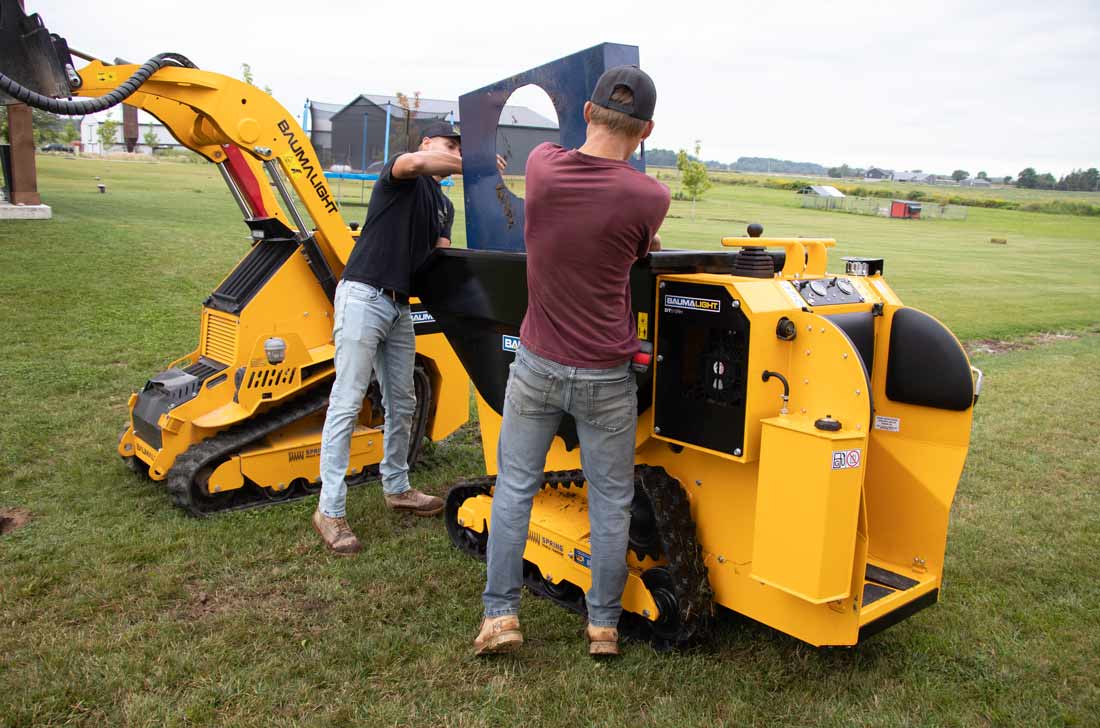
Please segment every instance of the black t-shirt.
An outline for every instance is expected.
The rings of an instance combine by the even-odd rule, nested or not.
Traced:
[[[391,175],[396,156],[386,163],[372,190],[365,223],[343,273],[344,279],[411,294],[411,277],[429,255],[440,237],[450,238],[455,211],[453,205],[442,192],[439,183],[430,176],[419,176],[409,179],[400,179]]]

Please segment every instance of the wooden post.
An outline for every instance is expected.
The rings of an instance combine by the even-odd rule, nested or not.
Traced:
[[[7,106],[9,125],[9,140],[11,148],[12,176],[11,185],[12,203],[26,205],[41,205],[41,199],[37,190],[36,171],[34,154],[35,150],[31,109],[23,104],[15,104]],[[24,6],[23,0],[19,0],[20,7]]]

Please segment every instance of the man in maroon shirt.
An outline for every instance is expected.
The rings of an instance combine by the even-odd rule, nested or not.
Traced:
[[[665,186],[635,169],[626,161],[652,131],[656,92],[652,79],[635,66],[619,66],[603,73],[583,111],[587,125],[586,143],[576,151],[544,143],[531,152],[526,169],[525,232],[529,297],[518,350],[507,383],[487,555],[488,573],[483,600],[486,614],[474,644],[476,655],[510,651],[523,643],[518,617],[523,559],[533,498],[542,486],[546,455],[565,412],[575,417],[586,481],[590,522],[592,587],[587,594],[589,655],[618,655],[618,623],[627,573],[625,559],[633,493],[633,459],[637,414],[636,383],[628,365],[638,348],[629,293],[629,271],[634,262],[660,246],[657,232],[669,207],[670,195]]]

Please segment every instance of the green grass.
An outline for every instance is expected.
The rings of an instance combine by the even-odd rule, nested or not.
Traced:
[[[742,233],[746,221],[762,221],[769,235],[834,235],[843,254],[883,254],[889,279],[906,301],[945,318],[965,338],[992,338],[1054,328],[1075,328],[1079,337],[974,359],[988,377],[976,415],[971,453],[953,508],[942,602],[851,650],[816,650],[761,626],[728,616],[708,646],[683,654],[660,654],[634,643],[616,664],[595,664],[583,657],[580,618],[525,595],[522,613],[529,644],[522,654],[482,663],[467,655],[478,621],[484,567],[451,548],[440,523],[386,513],[376,485],[351,491],[348,516],[366,543],[362,555],[345,561],[324,554],[308,524],[311,501],[197,521],[172,508],[161,488],[125,471],[113,450],[129,393],[197,339],[199,303],[248,247],[245,231],[215,172],[208,166],[50,159],[41,162],[40,186],[56,217],[49,223],[0,223],[0,302],[5,312],[0,380],[0,504],[32,510],[30,525],[0,539],[0,725],[211,725],[548,726],[877,725],[977,726],[1094,725],[1100,702],[1100,412],[1098,294],[1091,248],[1100,238],[1098,222],[1082,218],[975,209],[965,223],[873,220],[798,209],[793,194],[758,188],[713,189],[691,220],[690,203],[676,203],[662,233],[667,246],[717,247],[719,236]],[[468,427],[432,451],[413,483],[441,494],[454,479],[483,472],[475,429]],[[107,182],[108,195],[95,193],[95,175]],[[1008,247],[987,244],[993,235],[1009,237]]]

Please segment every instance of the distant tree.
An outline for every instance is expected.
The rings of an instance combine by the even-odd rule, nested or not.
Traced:
[[[60,137],[64,143],[71,145],[80,139],[80,133],[73,122],[68,122],[61,128]]]
[[[1042,189],[1054,189],[1058,183],[1051,173],[1045,173],[1038,176],[1038,186]]]
[[[8,143],[8,123],[7,106],[0,104],[0,143]]]
[[[850,177],[855,175],[855,170],[845,163],[838,167],[833,167],[828,169],[828,176],[833,178]]]
[[[958,169],[952,172],[951,177],[954,181],[959,182],[969,177],[969,173],[964,170]]]
[[[1003,184],[1008,185],[1012,183],[1013,179],[1011,175],[1006,175],[1003,179]]]
[[[121,125],[120,122],[110,119],[105,119],[99,126],[96,131],[99,140],[101,145],[101,153],[107,152],[116,142],[116,135]]]
[[[984,171],[979,171],[977,175],[977,179],[984,179],[982,180],[988,179],[987,173]]]
[[[1017,185],[1022,188],[1033,189],[1038,187],[1038,176],[1036,171],[1034,168],[1028,167],[1021,171],[1017,176],[1018,180]]]
[[[677,166],[681,173],[681,182],[686,194],[692,199],[692,215],[694,220],[695,212],[695,201],[702,196],[711,185],[707,172],[706,166],[698,160],[700,145],[698,139],[695,146],[696,158],[691,159],[685,150],[680,149],[677,159]]]
[[[249,63],[241,63],[241,77],[243,81],[249,85],[255,86],[254,79],[254,74]],[[264,85],[262,90],[269,95],[273,95],[273,91],[269,85]]]
[[[1094,191],[1098,189],[1098,182],[1100,182],[1100,173],[1095,167],[1088,170],[1074,170],[1069,174],[1061,178],[1055,187],[1060,190],[1075,191]]]
[[[914,170],[910,170],[914,173],[923,173],[923,170],[919,169],[912,169]]]
[[[143,136],[143,141],[145,145],[149,147],[151,152],[155,150],[158,145],[159,140],[155,130],[151,124],[150,124]]]

